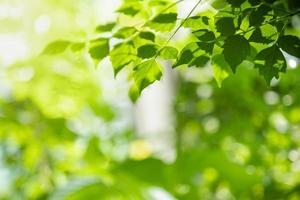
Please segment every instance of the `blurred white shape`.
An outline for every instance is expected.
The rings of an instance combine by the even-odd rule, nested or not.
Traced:
[[[8,4],[0,4],[0,19],[9,18],[19,18],[22,14],[23,13],[21,7],[14,7]]]
[[[174,141],[173,133],[174,129],[174,114],[172,113],[173,91],[173,81],[172,72],[170,68],[165,68],[165,72],[161,81],[155,83],[144,90],[136,105],[135,120],[136,118],[137,131],[140,136],[152,144],[154,152],[161,158],[167,161],[173,160],[175,155],[175,151],[173,151]]]
[[[289,106],[293,103],[293,99],[291,95],[285,95],[282,97],[282,101],[285,106]]]
[[[208,99],[206,98],[210,98],[213,92],[212,86],[211,86],[208,84],[203,84],[199,86],[198,85],[197,92],[198,97]]]
[[[297,61],[294,59],[289,59],[288,62],[288,66],[289,64],[290,68],[295,69],[297,66]]]
[[[148,190],[148,191],[150,195],[152,200],[176,200],[176,198],[174,197],[169,193],[163,189],[158,187],[153,187]]]
[[[25,81],[23,82],[30,81],[32,79],[35,73],[35,72],[33,68],[29,66],[30,67],[26,67],[20,68],[16,70],[15,71],[13,75],[14,77],[17,81]]]
[[[211,133],[216,133],[219,129],[220,123],[218,119],[214,117],[208,117],[208,118],[204,120],[204,128],[206,132]]]
[[[280,80],[273,77],[270,84],[271,87],[274,87],[278,85],[280,81],[278,81]]]
[[[278,103],[279,101],[279,96],[276,92],[272,91],[267,91],[266,93],[265,91],[264,98],[265,102],[269,105],[274,105]]]
[[[51,20],[49,16],[45,15],[40,15],[42,16],[37,17],[34,24],[35,31],[40,34],[46,33],[49,29],[51,25]]]
[[[271,114],[270,119],[269,119],[274,128],[279,132],[283,133],[287,131],[289,127],[289,124],[287,120],[281,113],[277,112]]]
[[[15,62],[15,61],[26,57],[26,55],[28,52],[28,47],[26,42],[23,36],[19,34],[0,34],[0,62],[2,65],[7,67],[9,65]]]
[[[4,196],[9,193],[11,181],[12,179],[10,172],[7,168],[5,168],[2,166],[0,166],[0,196]],[[0,164],[2,165],[1,162]]]
[[[288,155],[288,158],[293,162],[297,161],[300,157],[300,152],[296,150],[291,150]]]

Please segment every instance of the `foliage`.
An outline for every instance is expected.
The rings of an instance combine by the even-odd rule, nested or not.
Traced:
[[[285,34],[285,30],[293,16],[300,13],[295,0],[285,1],[279,0],[263,1],[217,0],[209,7],[212,12],[206,11],[193,14],[197,7],[205,3],[205,1],[199,0],[185,19],[178,19],[178,15],[176,9],[176,5],[184,1],[173,2],[169,0],[157,0],[143,1],[135,0],[133,1],[124,1],[123,5],[117,11],[120,15],[120,22],[123,17],[128,21],[133,21],[125,24],[119,23],[110,23],[98,26],[96,29],[99,34],[110,32],[112,36],[104,38],[99,38],[96,40],[105,41],[105,46],[101,45],[97,47],[89,46],[91,55],[96,61],[101,61],[104,57],[109,56],[116,74],[126,66],[133,62],[131,68],[132,78],[141,75],[138,65],[139,66],[148,59],[170,60],[174,59],[177,52],[176,47],[171,46],[173,55],[165,56],[166,48],[180,28],[189,28],[191,32],[188,37],[192,37],[192,43],[186,45],[180,51],[180,55],[174,63],[173,67],[177,67],[183,65],[202,67],[208,62],[213,61],[213,57],[218,54],[224,54],[224,63],[229,65],[233,74],[243,62],[250,61],[253,66],[259,69],[260,74],[264,77],[269,85],[272,78],[279,78],[279,74],[286,71],[286,61],[282,51],[299,58],[299,45],[300,41],[297,36]],[[134,101],[145,87],[140,87],[137,78],[133,78],[133,83],[130,95]],[[66,47],[60,42],[56,42],[49,45],[46,49],[47,52],[52,46],[58,52]],[[110,51],[107,43],[115,38],[122,39],[116,45],[112,45]],[[148,85],[156,80],[160,80],[160,76],[156,76]],[[217,82],[221,85],[221,79],[216,75]],[[173,32],[171,36],[166,32]]]
[[[18,1],[31,9],[18,18],[1,19],[12,26],[5,26],[4,32],[17,33],[27,38],[29,53],[23,58],[8,64],[0,57],[0,98],[0,199],[46,199],[57,200],[61,199],[148,200],[183,200],[206,199],[210,200],[255,199],[299,199],[300,177],[300,93],[298,87],[300,83],[300,65],[288,69],[290,60],[299,58],[299,31],[292,20],[298,21],[299,1],[267,0],[233,0],[209,2],[208,10],[196,12],[205,2],[199,1],[187,18],[182,19],[175,6],[186,1],[152,0],[126,0],[117,10],[119,16],[117,22],[100,23],[94,19],[92,1],[54,0],[34,1]],[[133,101],[137,101],[142,91],[169,72],[168,67],[173,67],[172,73],[176,72],[174,87],[177,95],[172,103],[173,113],[168,116],[174,120],[169,140],[162,144],[158,143],[168,133],[162,131],[154,144],[137,133],[132,107],[127,92]],[[45,13],[51,17],[53,26],[48,32],[41,35],[31,30],[33,19]],[[173,159],[165,159],[154,147],[165,144],[168,151],[174,153]],[[179,40],[174,36],[180,34],[179,29],[186,29],[189,33]],[[22,45],[17,45],[13,50],[12,56]],[[114,73],[110,73],[111,65],[106,62],[110,59]],[[102,66],[94,68],[100,61]],[[97,14],[99,8],[94,8]]]

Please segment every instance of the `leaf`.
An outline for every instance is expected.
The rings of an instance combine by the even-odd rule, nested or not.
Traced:
[[[157,16],[152,20],[148,23],[148,26],[153,29],[160,32],[167,32],[172,30],[176,24],[177,20],[177,13],[167,13],[165,14],[161,14]]]
[[[154,57],[157,53],[159,47],[157,45],[153,44],[146,44],[148,45],[144,45],[138,48],[138,57],[145,59],[146,58],[150,58]]]
[[[200,49],[198,45],[196,45],[198,44],[194,42],[192,43],[191,43],[185,46],[182,50],[179,56],[179,57],[176,62],[173,66],[173,68],[177,67],[184,64],[188,64],[193,60],[194,56],[195,53]]]
[[[194,66],[197,67],[201,67],[205,66],[210,59],[209,57],[203,55],[198,57],[197,57],[193,59],[191,63],[189,65],[190,67]]]
[[[289,54],[298,58],[300,58],[300,39],[298,37],[290,35],[284,35],[286,36],[281,36],[278,41],[279,46],[281,49]]]
[[[233,72],[235,73],[236,69],[239,64],[243,62],[250,53],[250,45],[249,43],[243,36],[239,35],[232,35],[234,36],[229,36],[225,41],[224,45],[224,49],[223,54],[224,52],[225,59],[229,65],[230,65]]]
[[[194,17],[189,17],[185,22],[183,25],[183,27],[190,28],[196,30],[202,28],[204,23],[203,22],[201,16],[192,16]]]
[[[156,23],[161,23],[165,24],[172,23],[176,22],[177,18],[177,13],[168,13],[166,14],[161,14],[154,18],[152,21]]]
[[[137,29],[133,27],[124,27],[120,29],[113,35],[113,37],[121,39],[125,39],[131,36],[137,32]]]
[[[227,36],[232,35],[234,34],[236,30],[233,19],[232,17],[223,17],[218,20],[217,21],[215,25],[216,25],[216,27],[217,31],[221,33],[221,35]]]
[[[285,72],[287,67],[285,58],[279,48],[275,45],[271,46],[271,47],[264,49],[258,53],[255,59],[256,61],[256,65],[255,65],[259,70],[260,74],[263,75],[267,83],[270,84],[271,81],[273,77],[278,78],[279,78],[279,72]],[[262,63],[260,62],[263,61]]]
[[[85,43],[81,43],[80,42],[76,43],[72,43],[71,46],[71,50],[75,52],[82,50],[84,47],[85,49]]]
[[[259,5],[261,2],[261,0],[248,0],[249,3],[253,6]]]
[[[136,2],[134,3],[126,4],[117,10],[117,12],[130,16],[134,16],[140,12],[140,5]]]
[[[96,29],[97,32],[108,32],[112,31],[112,30],[116,25],[116,23],[108,23],[106,24],[97,26]]]
[[[70,43],[72,42],[63,40],[60,40],[52,42],[46,46],[42,53],[42,54],[46,54],[51,55],[58,54],[63,52],[72,44]]]
[[[265,19],[265,15],[268,14],[269,11],[271,11],[271,8],[268,6],[264,4],[261,5],[253,11],[250,13],[249,20],[249,25],[252,26],[259,26],[263,23]]]
[[[151,32],[147,31],[149,32],[141,32],[139,35],[140,38],[145,39],[150,41],[155,42],[155,34]]]
[[[193,33],[197,38],[199,40],[203,42],[211,42],[215,40],[215,36],[214,32],[210,31],[206,29],[202,29],[198,30],[193,32]]]
[[[162,75],[161,66],[157,63],[155,59],[152,59],[145,61],[136,66],[134,69],[133,75],[134,81],[139,93],[140,94],[143,89],[157,80],[161,80],[160,79]]]
[[[115,46],[110,53],[110,59],[114,69],[115,73],[115,75],[128,64],[137,59],[137,51],[132,42],[125,42],[127,43],[122,43]]]
[[[165,46],[167,47],[164,47],[160,50],[159,55],[161,58],[166,59],[176,59],[178,55],[178,50],[176,48],[169,46]]]
[[[212,59],[212,68],[215,80],[220,88],[222,86],[222,82],[232,73],[229,65],[226,61],[224,55],[220,54],[216,54]]]
[[[99,61],[108,56],[109,52],[109,40],[105,38],[99,38],[101,39],[94,40],[90,49],[89,48],[89,53],[93,59],[99,60]]]
[[[234,7],[240,7],[242,3],[243,4],[246,0],[225,0]]]
[[[252,42],[259,43],[267,44],[273,41],[262,36],[262,33],[260,28],[256,28],[258,29],[255,29],[253,33],[251,35],[249,39],[249,42]]]

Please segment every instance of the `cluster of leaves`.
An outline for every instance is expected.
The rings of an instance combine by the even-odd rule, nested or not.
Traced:
[[[236,71],[240,64],[247,62],[259,70],[269,84],[273,77],[279,78],[279,73],[286,71],[287,66],[283,51],[295,57],[300,57],[300,41],[298,37],[291,35],[285,35],[285,28],[293,16],[299,14],[299,10],[294,11],[290,8],[294,1],[269,0],[218,0],[212,5],[209,10],[192,16],[194,10],[204,2],[200,0],[185,19],[178,19],[176,5],[182,1],[173,2],[169,0],[151,0],[147,1],[135,0],[125,0],[123,4],[117,11],[120,15],[118,23],[109,23],[96,27],[97,38],[90,40],[86,43],[74,43],[67,41],[59,41],[51,44],[45,49],[45,53],[58,53],[70,47],[74,52],[86,48],[92,58],[99,61],[109,56],[114,69],[115,75],[127,65],[130,70],[130,76],[134,80],[129,94],[133,102],[137,99],[143,89],[162,77],[162,65],[156,60],[173,60],[173,68],[183,65],[198,67],[202,67],[211,61],[215,78],[220,87],[223,80]],[[192,41],[179,50],[169,44],[180,28],[187,28],[191,30],[189,37]]]

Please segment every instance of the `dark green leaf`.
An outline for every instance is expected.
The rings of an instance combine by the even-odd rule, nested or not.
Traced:
[[[234,7],[240,7],[242,3],[243,4],[246,0],[225,0]]]
[[[298,37],[290,35],[284,35],[286,36],[281,36],[278,41],[279,46],[281,49],[289,54],[298,58],[300,58],[300,39]]]
[[[215,40],[215,34],[213,32],[206,29],[201,29],[197,31],[194,31],[193,33],[200,41],[205,42],[211,42]]]
[[[250,53],[250,46],[249,42],[242,36],[240,35],[232,35],[234,36],[230,36],[225,40],[224,49],[223,54],[224,52],[225,59],[227,62],[231,67],[233,72],[235,72],[238,65],[243,62]]]
[[[140,38],[145,39],[150,41],[155,42],[155,37],[154,33],[150,32],[141,32],[139,35]]]
[[[255,65],[259,70],[260,74],[263,75],[268,84],[269,83],[270,83],[273,77],[278,78],[279,78],[279,72],[285,72],[286,70],[286,62],[284,57],[282,53],[279,48],[275,45],[272,45],[274,46],[264,49],[258,53],[255,59],[256,61],[256,65]]]
[[[221,33],[222,35],[227,36],[232,35],[234,34],[236,29],[234,23],[233,18],[229,17],[224,17],[217,20],[216,25],[216,27],[217,31]]]
[[[158,49],[158,46],[153,44],[149,44],[142,46],[138,48],[138,57],[145,59],[146,58],[150,58],[154,57],[157,53]]]
[[[251,5],[254,6],[259,5],[261,2],[261,0],[248,0]]]
[[[152,21],[156,23],[160,23],[165,24],[172,23],[176,22],[177,18],[177,13],[168,13],[166,14],[161,14],[154,18]]]
[[[249,42],[251,42],[262,43],[267,44],[273,41],[262,36],[262,33],[260,28],[256,28],[258,29],[255,29],[251,36],[250,35]]]
[[[173,66],[173,68],[177,67],[184,64],[188,64],[194,59],[194,55],[197,51],[201,50],[200,49],[197,43],[191,43],[187,45],[185,45],[187,46],[183,48],[179,56],[179,57],[176,62]]]
[[[190,67],[194,66],[197,67],[201,67],[205,66],[210,59],[209,57],[203,55],[198,57],[197,57],[193,59],[191,63],[189,65]]]
[[[268,12],[272,9],[270,7],[264,4],[263,4],[258,7],[258,8],[251,12],[250,16],[249,17],[249,25],[252,26],[259,26],[263,23],[265,19],[265,15],[269,13]]]
[[[177,13],[167,13],[165,14],[161,14],[156,17],[151,21],[148,23],[149,27],[157,31],[164,32],[171,31],[174,27],[176,25],[177,19]]]
[[[117,10],[117,12],[125,14],[125,15],[134,16],[138,13],[139,13],[140,10],[136,8],[132,7],[134,6],[130,6],[128,7],[124,7]]]

